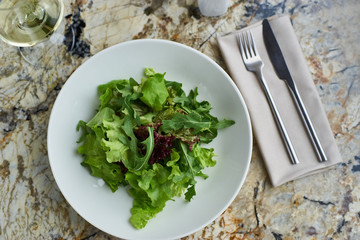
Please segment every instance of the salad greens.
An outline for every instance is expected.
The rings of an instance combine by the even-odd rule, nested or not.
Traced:
[[[100,104],[96,114],[91,120],[87,122],[80,120],[77,127],[77,131],[82,130],[78,151],[84,158],[81,164],[89,169],[92,175],[103,179],[114,193],[122,185],[128,187],[129,194],[134,198],[130,221],[135,228],[141,229],[164,208],[167,201],[183,195],[186,200],[190,201],[196,194],[195,186],[197,177],[205,178],[209,177],[201,171],[205,168],[214,166],[217,162],[213,159],[215,149],[202,147],[200,143],[209,143],[216,137],[219,129],[231,126],[235,121],[225,119],[220,120],[210,114],[211,106],[208,101],[197,101],[198,92],[197,87],[186,95],[182,88],[182,84],[174,81],[168,81],[164,79],[165,74],[157,73],[152,68],[146,68],[140,84],[132,78],[124,80],[114,80],[102,85],[98,86]]]

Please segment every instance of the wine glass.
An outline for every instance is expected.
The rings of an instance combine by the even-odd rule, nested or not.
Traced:
[[[64,5],[62,0],[0,0],[0,38],[5,42],[11,45],[18,47],[21,55],[26,61],[35,66],[48,68],[52,64],[56,64],[53,59],[57,55],[53,52],[57,50],[56,45],[63,42],[63,38],[62,34],[53,34],[60,28],[64,14]]]

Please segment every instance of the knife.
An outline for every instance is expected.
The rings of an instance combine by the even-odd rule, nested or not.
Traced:
[[[262,24],[263,26],[263,37],[266,49],[273,66],[278,77],[286,82],[289,89],[299,111],[312,143],[314,147],[320,162],[328,161],[326,155],[321,144],[311,121],[297,88],[295,83],[292,78],[281,50],[279,45],[272,30],[268,20],[264,19]]]

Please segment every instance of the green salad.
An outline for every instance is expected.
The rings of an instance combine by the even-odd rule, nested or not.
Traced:
[[[130,221],[133,226],[138,229],[144,228],[149,220],[155,217],[165,206],[167,201],[183,196],[189,202],[196,194],[195,186],[198,177],[206,179],[208,176],[201,171],[208,167],[212,167],[217,163],[214,159],[214,149],[203,147],[201,143],[209,143],[217,136],[218,130],[233,125],[234,121],[226,119],[220,120],[210,114],[211,106],[208,101],[197,101],[198,88],[191,90],[188,95],[183,91],[181,83],[165,80],[165,74],[158,73],[150,68],[146,68],[140,84],[132,78],[121,80],[114,80],[98,86],[99,100],[99,107],[94,117],[88,122],[80,120],[76,129],[82,132],[79,142],[78,153],[83,156],[82,165],[88,168],[93,176],[102,178],[114,193],[120,187],[127,187],[129,194],[134,198]]]

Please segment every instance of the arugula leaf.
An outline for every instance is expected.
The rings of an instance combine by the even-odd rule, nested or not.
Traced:
[[[180,167],[182,173],[180,176],[174,177],[174,181],[182,180],[187,179],[187,184],[188,184],[187,188],[190,184],[190,186],[187,190],[185,197],[186,200],[189,201],[193,198],[192,197],[196,195],[195,186],[196,182],[195,177],[203,174],[202,173],[201,171],[204,167],[202,166],[200,161],[195,157],[192,151],[190,151],[188,145],[182,142],[180,142],[180,160],[182,163]]]
[[[221,129],[229,127],[233,125],[234,123],[235,125],[235,121],[226,119],[224,119],[222,120],[217,122],[215,126],[217,129]]]
[[[109,90],[113,90],[112,91],[118,88],[126,87],[129,83],[129,80],[123,79],[119,80],[113,80],[105,84],[99,85],[97,90],[99,94],[103,94],[107,91]]]
[[[130,151],[128,151],[127,157],[123,158],[122,161],[127,169],[137,171],[142,169],[147,163],[151,155],[154,148],[154,141],[153,128],[148,126],[149,137],[141,143],[146,146],[146,154],[141,157],[139,153],[138,142],[139,142],[135,135],[133,131],[133,126],[132,122],[131,117],[127,116],[124,119],[124,123],[122,127],[126,135],[120,135],[119,138],[122,143],[128,146]]]
[[[181,83],[174,81],[169,81],[165,80],[166,88],[167,86],[170,97],[174,98],[175,97],[185,96],[186,95],[182,88],[182,83]]]
[[[119,103],[122,105],[125,110],[127,115],[131,115],[129,116],[135,121],[136,125],[141,125],[140,118],[137,112],[133,107],[131,104],[131,103],[132,98],[130,97],[134,95],[129,95],[120,99],[119,98]],[[136,100],[136,95],[135,98]]]
[[[186,193],[185,194],[185,199],[189,202],[190,202],[192,198],[196,195],[195,186],[196,185],[190,185],[192,186],[188,188]]]
[[[195,182],[195,176],[200,172],[202,168],[196,160],[193,155],[193,152],[189,151],[188,145],[180,141],[181,157],[181,158],[185,163],[186,168],[182,170],[186,170],[189,174],[194,182]]]
[[[196,112],[192,112],[189,114],[185,114],[175,113],[172,119],[170,120],[163,120],[162,123],[160,130],[165,132],[168,133],[173,130],[178,130],[182,128],[186,128],[193,129],[195,135],[210,128],[211,124],[211,122],[207,120],[202,118],[201,115],[194,113]]]
[[[82,131],[81,135],[77,142],[78,143],[80,143],[85,140],[86,137],[89,133],[89,128],[87,127],[87,123],[85,121],[81,120],[80,120],[77,125],[76,130],[77,131],[83,130]]]

